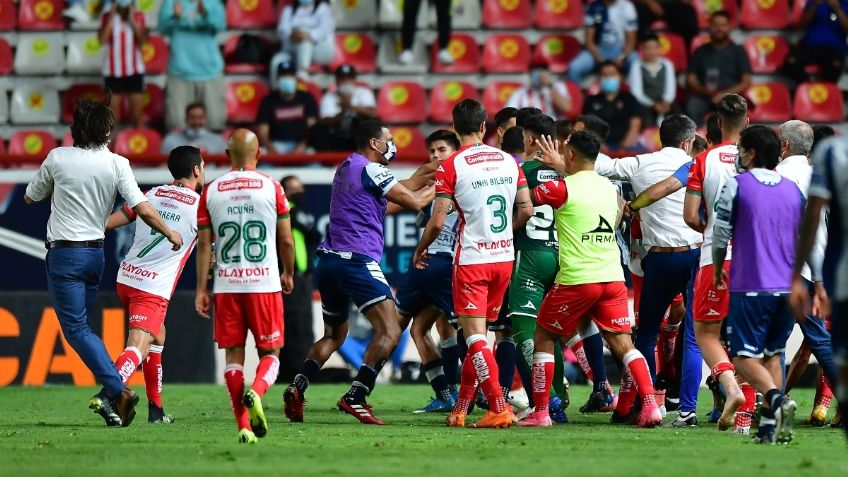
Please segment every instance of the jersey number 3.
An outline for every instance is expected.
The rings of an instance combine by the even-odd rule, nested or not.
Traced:
[[[492,212],[494,217],[498,223],[494,223],[490,225],[490,228],[493,233],[501,233],[506,229],[508,222],[506,212],[507,205],[506,200],[502,195],[492,195],[487,200],[487,205],[495,205]]]

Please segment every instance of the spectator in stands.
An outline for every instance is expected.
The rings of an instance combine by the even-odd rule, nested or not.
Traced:
[[[144,78],[145,69],[140,47],[147,41],[149,35],[146,27],[144,14],[135,10],[134,0],[119,0],[113,2],[109,11],[103,15],[98,36],[101,45],[107,45],[103,69],[105,88],[112,92],[110,108],[118,120],[120,116],[120,106],[125,94],[128,98],[131,124],[136,128],[143,127],[143,94],[145,89]]]
[[[641,59],[634,61],[631,65],[628,80],[630,91],[640,104],[647,108],[649,120],[651,124],[657,125],[676,108],[674,104],[677,86],[675,69],[671,61],[660,56],[660,48],[658,35],[650,33],[642,39],[640,46]]]
[[[227,148],[227,144],[221,136],[206,129],[207,120],[205,106],[201,103],[192,103],[186,107],[185,114],[186,127],[184,128],[175,130],[166,135],[161,146],[161,152],[166,155],[173,149],[179,146],[185,145],[189,145],[199,148],[203,153],[214,154],[223,154]]]
[[[323,0],[297,0],[283,8],[277,29],[278,34],[282,43],[282,52],[272,60],[272,68],[281,61],[295,61],[297,66],[298,74],[301,78],[307,78],[309,69],[313,63],[324,65],[328,64],[333,60],[335,53],[335,23],[332,10],[328,2]]]
[[[650,32],[652,24],[658,20],[664,20],[669,30],[681,36],[688,49],[693,39],[699,32],[697,14],[690,0],[634,0],[635,5],[638,16],[639,36]]]
[[[170,38],[170,55],[167,74],[166,91],[166,126],[169,130],[184,127],[184,112],[187,105],[197,102],[203,103],[206,109],[210,129],[218,131],[224,129],[226,121],[224,63],[216,35],[226,29],[226,19],[223,2],[219,0],[163,0],[159,14],[158,27],[162,34]]]
[[[706,131],[705,138],[710,148],[718,146],[722,143],[722,134],[717,112],[709,115],[706,121]]]
[[[547,70],[547,66],[541,65],[533,65],[530,71],[530,82],[527,86],[516,89],[507,101],[506,106],[517,108],[531,107],[540,109],[542,113],[552,117],[556,117],[570,113],[572,103],[565,81],[555,81],[554,76]]]
[[[600,66],[600,78],[601,92],[588,98],[584,105],[584,114],[589,114],[597,116],[608,123],[610,131],[605,144],[611,149],[628,149],[637,143],[642,125],[642,117],[644,112],[632,94],[621,91],[621,83],[622,77],[618,64],[607,60]]]
[[[525,162],[525,147],[523,129],[522,127],[515,126],[508,129],[504,134],[501,149],[505,152],[511,154],[518,164]]]
[[[636,10],[630,0],[594,0],[585,7],[585,49],[573,60],[569,68],[568,74],[571,81],[580,84],[585,76],[593,70],[596,66],[605,61],[612,61],[622,68],[628,67],[629,63],[637,59],[635,51],[637,40],[637,17]]]
[[[277,90],[270,93],[262,101],[259,107],[257,118],[258,133],[261,143],[268,152],[283,154],[305,152],[308,141],[309,130],[317,123],[318,109],[316,102],[310,93],[298,90],[296,74],[297,69],[294,63],[290,61],[280,63],[277,70],[278,78]]]
[[[403,51],[398,59],[401,64],[408,65],[415,59],[412,51],[417,27],[417,18],[422,0],[404,0],[403,5],[403,16],[401,38]],[[437,56],[439,62],[444,65],[452,64],[454,59],[448,50],[448,46],[451,34],[451,0],[433,0],[436,8],[439,52]]]
[[[511,107],[505,107],[496,113],[494,118],[496,129],[496,142],[494,147],[501,148],[505,132],[512,127],[516,126],[517,116],[518,112],[517,108]]]
[[[848,34],[848,0],[808,0],[799,26],[805,29],[804,34],[797,46],[792,49],[785,62],[784,68],[787,75],[793,79],[797,84],[809,79],[805,69],[808,65],[816,65],[819,69],[819,75],[823,80],[837,83],[844,69],[848,45],[846,38]]]
[[[705,115],[718,104],[726,94],[741,94],[751,85],[751,68],[747,55],[742,47],[734,43],[730,37],[731,27],[731,20],[728,12],[721,10],[712,14],[709,27],[710,41],[695,50],[689,62],[687,76],[687,86],[691,94],[686,102],[686,114],[698,124],[703,124]]]
[[[354,67],[348,64],[342,64],[335,70],[336,90],[325,93],[320,102],[320,122],[312,131],[312,138],[311,142],[317,151],[346,151],[355,149],[353,142],[353,128],[361,119],[377,118],[376,99],[372,90],[367,87],[357,83],[357,73]]]

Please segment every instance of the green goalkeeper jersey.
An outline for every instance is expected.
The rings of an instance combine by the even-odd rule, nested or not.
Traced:
[[[554,209],[548,205],[540,205],[534,207],[533,215],[529,220],[524,228],[515,231],[514,236],[515,251],[546,251],[556,254],[558,249],[558,242],[554,216]],[[528,186],[531,192],[540,184],[563,178],[557,172],[536,160],[528,160],[521,165],[527,180]]]

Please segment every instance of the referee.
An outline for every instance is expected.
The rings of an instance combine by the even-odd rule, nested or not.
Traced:
[[[104,266],[103,242],[106,221],[114,205],[116,193],[120,194],[141,219],[152,228],[166,237],[176,251],[182,247],[182,236],[168,228],[138,187],[127,159],[110,152],[107,147],[115,125],[115,118],[109,106],[109,94],[102,102],[79,102],[75,108],[71,130],[74,146],[56,148],[50,152],[26,190],[25,201],[29,204],[46,199],[52,195],[51,212],[47,225],[47,264],[48,290],[65,338],[104,388],[91,399],[89,407],[104,418],[107,426],[128,426],[135,415],[134,408],[139,399],[131,389],[125,389],[100,337],[90,329],[90,312],[96,307],[98,290]]]

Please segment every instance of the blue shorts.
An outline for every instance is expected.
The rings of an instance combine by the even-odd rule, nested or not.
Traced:
[[[503,304],[500,310],[497,320],[488,323],[488,331],[510,331],[512,328],[512,319],[508,312],[509,298],[509,290],[507,290],[503,300]]]
[[[730,302],[727,320],[727,334],[731,357],[741,356],[755,358],[778,355],[784,353],[787,341],[793,329],[795,322],[794,317],[788,305],[786,294],[765,293],[753,294],[742,292],[731,292],[730,297]]]
[[[848,365],[848,301],[834,301],[832,306],[831,321],[831,327],[830,331],[833,354],[835,363],[839,366],[844,366]]]
[[[453,257],[448,253],[439,253],[431,256],[428,262],[428,266],[422,270],[411,266],[402,284],[398,289],[396,298],[398,311],[405,316],[414,316],[427,307],[432,305],[439,309],[452,323],[456,320],[453,314],[452,289]]]
[[[360,312],[364,313],[373,306],[383,301],[394,299],[391,289],[378,263],[369,257],[357,254],[331,252],[318,250],[318,259],[315,272],[317,288],[321,296],[323,314],[325,323],[336,326],[346,322],[348,318],[349,302],[352,300]]]

